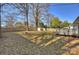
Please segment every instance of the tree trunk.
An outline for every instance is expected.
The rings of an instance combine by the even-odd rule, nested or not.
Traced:
[[[1,28],[1,3],[0,5],[0,39],[2,36],[2,34],[1,31],[2,33]]]
[[[38,19],[38,15],[36,18],[36,30],[38,30],[38,22],[39,24]]]
[[[29,6],[26,2],[26,16],[27,22],[26,23],[27,27],[27,31],[29,31],[29,26],[28,17],[29,7]]]
[[[36,13],[36,18],[35,16],[36,24],[36,30],[38,30],[38,26],[39,20],[39,9],[37,4]]]

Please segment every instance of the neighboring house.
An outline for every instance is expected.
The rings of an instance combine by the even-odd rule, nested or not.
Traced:
[[[73,23],[74,30],[77,35],[79,36],[79,15]]]
[[[79,36],[79,15],[73,23],[74,24],[67,27],[65,27],[61,29],[57,29],[57,34],[66,35],[72,35]]]

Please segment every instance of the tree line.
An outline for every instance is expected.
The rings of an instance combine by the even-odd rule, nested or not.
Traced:
[[[71,25],[71,23],[67,21],[67,20],[62,22],[58,17],[53,17],[51,21],[50,22],[50,27],[56,28],[60,28],[69,27],[67,26]]]

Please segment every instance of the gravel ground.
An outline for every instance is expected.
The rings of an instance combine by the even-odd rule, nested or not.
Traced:
[[[55,48],[55,47],[52,46],[52,45],[48,47],[38,47],[40,46],[33,43],[28,40],[23,38],[18,35],[11,32],[8,32],[3,34],[3,38],[0,39],[0,54],[3,55],[50,55],[55,54],[53,55],[60,54],[61,54],[61,52],[59,49],[58,52]],[[57,43],[56,45],[58,45]],[[57,53],[56,54],[56,52],[57,52]]]

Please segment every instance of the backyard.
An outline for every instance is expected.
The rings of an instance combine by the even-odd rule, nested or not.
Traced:
[[[74,3],[72,4],[68,3],[70,4],[63,3],[65,4],[61,3],[50,3],[52,4],[48,3],[0,3],[0,54],[3,55],[65,55],[63,54],[68,55],[79,55],[79,14],[78,16],[79,7],[76,5],[79,5],[79,4],[74,4]]]

